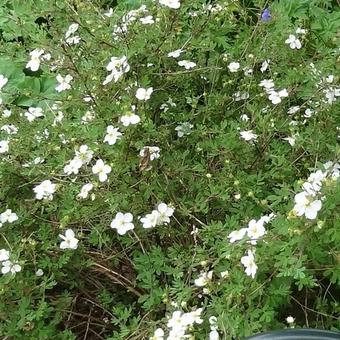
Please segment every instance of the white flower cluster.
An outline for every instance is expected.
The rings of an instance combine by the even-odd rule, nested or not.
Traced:
[[[122,17],[121,22],[121,23],[114,25],[113,36],[114,40],[119,40],[120,36],[126,34],[128,30],[129,25],[137,20],[138,16],[147,12],[146,7],[147,6],[143,5],[138,9],[129,11],[127,14]],[[112,12],[111,12],[104,14],[108,17],[110,17],[113,13],[113,9]]]
[[[275,105],[281,103],[282,99],[283,98],[288,97],[288,93],[286,89],[278,90],[280,91],[275,90],[275,85],[273,80],[271,79],[265,79],[261,81],[259,85],[264,88],[264,89],[268,96],[268,99]]]
[[[186,332],[190,329],[196,324],[202,324],[203,320],[201,316],[203,309],[199,308],[193,311],[185,313],[179,310],[174,311],[171,317],[168,321],[167,325],[168,329],[168,335],[169,336],[165,337],[165,333],[162,328],[157,328],[153,336],[148,339],[151,340],[176,340],[190,338],[192,337]]]
[[[249,244],[256,245],[258,240],[266,234],[266,230],[264,225],[271,221],[275,216],[272,212],[271,214],[262,216],[258,221],[254,219],[249,222],[247,228],[242,228],[238,230],[232,231],[228,236],[230,243],[234,243],[234,242],[242,240],[246,235],[249,239]],[[247,255],[241,258],[241,263],[244,265],[246,274],[254,278],[258,268],[255,262],[254,254],[252,250],[248,250]]]
[[[56,184],[54,184],[49,180],[44,180],[42,183],[34,187],[33,190],[34,191],[36,195],[36,199],[41,200],[45,199],[48,200],[53,200],[53,195],[55,192],[56,188]]]
[[[318,213],[321,209],[322,205],[322,199],[320,196],[320,192],[323,184],[327,178],[331,178],[333,180],[339,179],[340,171],[340,165],[337,163],[328,162],[323,165],[324,171],[318,170],[315,172],[311,173],[306,182],[303,183],[302,186],[303,191],[295,195],[294,199],[295,203],[293,211],[297,216],[304,216],[308,219],[312,220],[316,218]]]
[[[111,72],[106,78],[103,83],[103,85],[110,83],[113,79],[115,83],[116,82],[124,75],[122,74],[129,72],[130,68],[130,67],[127,61],[127,56],[122,56],[124,57],[111,57],[111,59],[109,63],[106,67],[107,71]]]
[[[80,169],[83,165],[87,165],[91,160],[93,156],[93,151],[86,145],[81,145],[79,149],[75,151],[76,155],[75,156],[64,168],[64,173],[68,175],[74,174],[78,174]]]
[[[17,261],[13,261],[9,260],[10,258],[10,253],[9,251],[4,249],[0,249],[0,261],[2,266],[1,271],[2,275],[3,274],[11,273],[13,275],[17,274],[16,273],[21,271],[21,267]]]

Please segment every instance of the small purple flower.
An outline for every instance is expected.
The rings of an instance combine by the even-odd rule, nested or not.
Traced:
[[[261,16],[261,20],[265,22],[268,22],[271,18],[270,12],[268,8],[266,8],[263,12]]]

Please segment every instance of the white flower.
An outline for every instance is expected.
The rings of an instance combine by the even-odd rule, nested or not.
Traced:
[[[123,235],[128,231],[134,229],[134,224],[132,223],[133,219],[133,215],[130,213],[126,213],[124,214],[120,212],[118,212],[115,217],[111,223],[111,228],[116,229],[117,229],[118,234]]]
[[[246,91],[244,91],[242,92],[239,91],[233,94],[233,96],[235,101],[245,100],[249,98],[249,93]]]
[[[281,98],[288,97],[288,93],[286,89],[283,89],[279,91],[276,91],[272,89],[273,90],[268,90],[269,95],[268,99],[272,101],[271,102],[275,105],[278,104],[282,101]]]
[[[6,211],[0,214],[0,222],[2,223],[9,222],[7,223],[12,223],[17,220],[18,220],[18,217],[16,213],[13,213],[11,209],[7,209]]]
[[[63,240],[60,244],[60,248],[63,249],[77,249],[78,244],[79,240],[77,238],[76,239],[73,230],[69,229],[68,228],[65,232],[65,236],[61,234],[59,234],[59,237]]]
[[[246,131],[242,131],[240,132],[241,138],[242,138],[247,141],[249,141],[256,140],[258,136],[254,133],[253,132],[252,130],[248,130]]]
[[[229,276],[229,272],[227,269],[226,271],[220,272],[221,278],[224,278]]]
[[[178,65],[181,66],[182,66],[186,69],[188,70],[195,67],[197,65],[195,64],[197,63],[186,60],[180,60],[182,61],[178,61]]]
[[[7,84],[8,80],[9,79],[5,77],[5,76],[1,74],[0,77],[0,90]]]
[[[256,241],[266,233],[266,231],[263,225],[264,221],[260,219],[261,220],[257,221],[253,219],[249,222],[247,230],[247,234],[250,239],[252,244],[256,244]]]
[[[134,125],[139,123],[141,119],[140,118],[138,115],[132,112],[128,112],[128,113],[120,117],[120,119],[121,123],[125,126]]]
[[[0,262],[5,261],[9,259],[10,253],[9,251],[4,249],[0,249]]]
[[[195,285],[199,287],[203,287],[207,285],[211,280],[212,279],[213,271],[208,271],[210,272],[201,272],[198,278],[194,280]]]
[[[231,62],[228,66],[229,71],[233,73],[237,72],[239,70],[240,66],[241,65],[237,62]]]
[[[219,340],[219,335],[217,331],[218,330],[211,330],[209,334],[209,340]]]
[[[144,158],[146,150],[148,150],[150,155],[150,160],[158,159],[160,156],[160,148],[155,146],[144,146],[140,151],[139,156]]]
[[[288,39],[285,40],[285,43],[289,45],[291,49],[300,49],[302,47],[301,43],[299,39],[295,37],[295,35],[290,34]]]
[[[95,117],[95,113],[91,110],[88,111],[87,110],[83,116],[82,116],[81,120],[83,124],[86,124],[91,121],[94,120]]]
[[[177,9],[180,8],[180,0],[159,0],[159,2],[160,4],[168,7],[173,9]]]
[[[40,58],[43,53],[44,55],[44,50],[42,49],[36,49],[31,52],[30,51],[31,60],[26,64],[26,68],[31,69],[31,71],[35,71],[34,72],[38,70],[40,66]]]
[[[103,161],[104,160],[99,159],[96,163],[92,168],[92,172],[95,174],[98,174],[100,183],[101,182],[103,182],[107,180],[107,173],[108,175],[111,171],[111,167],[109,165],[105,165]]]
[[[20,272],[21,270],[21,266],[17,263],[19,262],[12,262],[9,260],[5,260],[7,261],[2,262],[2,266],[3,266],[1,270],[2,274],[12,273],[11,274],[13,275],[17,273],[15,272]]]
[[[153,91],[153,88],[151,87],[147,88],[138,88],[136,92],[136,97],[137,99],[146,101],[150,98]]]
[[[294,146],[296,141],[295,135],[288,137],[282,139],[285,140],[292,146]]]
[[[324,90],[325,96],[327,100],[328,103],[331,104],[337,100],[338,99],[336,98],[340,96],[340,88],[335,88],[331,87],[329,88]]]
[[[231,232],[228,236],[230,243],[233,243],[237,241],[242,240],[244,236],[245,236],[247,232],[247,228],[242,228],[238,230],[236,230]]]
[[[188,122],[184,122],[177,126],[175,129],[177,132],[177,136],[180,138],[186,135],[190,135],[191,131],[193,127],[193,125]]]
[[[304,117],[306,118],[310,118],[312,115],[314,111],[308,108],[307,108],[304,113]]]
[[[161,328],[157,328],[159,329],[156,329],[153,336],[148,339],[150,340],[163,340],[164,338],[164,332]]]
[[[262,64],[260,70],[262,73],[266,71],[268,68],[270,60],[265,60]]]
[[[86,145],[81,145],[78,151],[77,150],[75,151],[76,155],[76,157],[82,161],[83,165],[84,165],[88,164],[91,160],[93,156],[93,151]]]
[[[312,200],[312,197],[305,192],[303,190],[303,192],[296,194],[294,199],[295,201],[295,205],[293,209],[296,213],[298,217],[299,216],[305,215],[306,219],[315,219],[317,216],[318,211],[322,208],[322,204],[321,200]]]
[[[174,208],[171,207],[164,203],[160,203],[157,208],[159,215],[157,223],[158,225],[163,224],[167,224],[170,222],[170,218],[173,214],[174,212]]]
[[[249,121],[250,118],[245,114],[242,114],[240,117],[240,119],[243,121],[247,121],[245,122]]]
[[[35,120],[35,119],[39,117],[44,117],[42,108],[38,107],[34,108],[35,107],[29,107],[28,111],[25,112],[24,115],[30,123],[31,122]]]
[[[307,30],[303,29],[299,27],[298,27],[295,32],[296,34],[300,34],[305,35],[307,32]]]
[[[70,45],[74,45],[79,43],[81,39],[79,36],[72,36],[74,37],[70,37],[66,39],[66,43]]]
[[[104,139],[104,142],[106,142],[110,145],[114,145],[117,141],[117,140],[121,139],[122,135],[118,128],[115,128],[111,125],[110,124],[107,128],[107,133]]]
[[[147,229],[152,228],[156,226],[159,220],[160,214],[157,210],[153,210],[150,214],[148,214],[144,217],[140,219],[143,228]]]
[[[271,79],[265,79],[261,81],[259,85],[262,87],[263,87],[267,90],[274,88],[275,85],[273,80]]]
[[[62,77],[59,73],[56,78],[59,83],[59,85],[55,88],[57,92],[60,92],[71,89],[71,87],[70,83],[73,79],[74,78],[70,75],[69,74],[64,77]]]
[[[291,317],[293,316],[289,316],[286,318],[286,322],[289,324],[291,324],[295,322],[295,318]]]
[[[241,258],[241,262],[245,268],[245,271],[247,275],[252,277],[253,278],[254,278],[258,268],[256,264],[255,264],[253,252],[250,250],[248,250],[248,255],[244,256]]]
[[[36,276],[39,277],[43,276],[44,274],[43,270],[39,268],[35,273]]]
[[[5,109],[3,112],[2,117],[6,118],[10,117],[12,113],[11,114],[11,110],[9,110]]]
[[[294,114],[300,110],[300,107],[298,106],[293,106],[289,108],[287,112],[289,114]]]
[[[111,17],[113,14],[113,8],[109,8],[108,12],[106,12],[103,14],[107,17]]]
[[[74,174],[78,174],[79,170],[83,164],[81,159],[78,158],[78,157],[74,157],[64,168],[64,173],[68,175]]]
[[[34,187],[33,190],[35,193],[38,200],[46,199],[51,200],[53,199],[53,193],[55,192],[56,188],[56,184],[54,184],[49,180],[45,180],[39,185]]]
[[[0,154],[5,153],[9,151],[9,141],[5,140],[1,140],[3,141],[0,141]]]
[[[79,24],[77,23],[72,23],[69,27],[66,33],[65,32],[65,37],[66,39],[70,37],[72,35],[78,30],[79,26]]]
[[[104,86],[113,80],[116,82],[121,78],[123,74],[128,72],[130,69],[130,67],[127,61],[127,56],[122,56],[124,57],[111,57],[110,61],[106,68],[107,70],[112,72],[106,77],[106,78],[103,83]]]
[[[181,49],[177,49],[177,50],[170,52],[166,55],[169,57],[178,58],[181,54],[181,53],[185,52]]]
[[[18,130],[18,128],[12,124],[10,124],[2,126],[0,130],[3,131],[4,131],[9,134],[17,134]]]
[[[77,196],[77,198],[81,199],[85,199],[87,198],[89,193],[93,188],[93,184],[92,183],[88,183],[84,185],[83,185],[80,192]]]
[[[152,15],[148,15],[148,16],[141,18],[140,17],[140,21],[143,23],[141,24],[154,24],[155,21],[154,20]]]

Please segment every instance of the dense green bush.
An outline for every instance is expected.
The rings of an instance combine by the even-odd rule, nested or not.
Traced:
[[[0,153],[1,198],[0,261],[0,336],[12,339],[185,339],[237,339],[262,331],[280,328],[305,326],[339,330],[340,305],[339,156],[338,140],[340,132],[338,75],[340,12],[334,0],[233,0],[209,3],[203,0],[124,1],[120,2],[73,0],[2,0],[0,10],[0,104],[1,108]]]

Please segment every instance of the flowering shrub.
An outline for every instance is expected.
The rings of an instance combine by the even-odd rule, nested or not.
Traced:
[[[258,332],[285,327],[306,326],[339,330],[340,255],[339,206],[339,95],[339,12],[332,0],[220,1],[189,0],[121,1],[118,6],[112,1],[34,1],[4,0],[0,12],[1,43],[0,68],[0,199],[0,335],[5,338],[57,339],[238,339]]]

